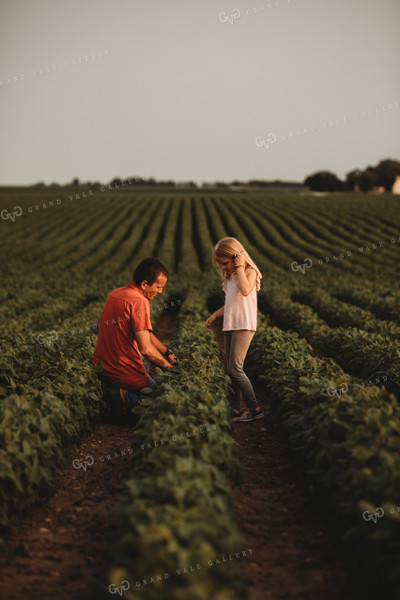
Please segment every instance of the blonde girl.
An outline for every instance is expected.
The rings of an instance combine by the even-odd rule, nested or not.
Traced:
[[[223,328],[224,346],[228,374],[232,380],[233,392],[230,397],[234,421],[247,422],[264,416],[255,396],[251,382],[244,371],[243,366],[248,349],[256,330],[257,324],[257,293],[260,289],[261,272],[239,241],[232,237],[225,237],[216,244],[213,253],[213,262],[223,279],[222,288],[225,293],[225,305],[209,316],[206,322],[207,328],[212,328],[213,321],[219,316],[223,316]],[[241,399],[245,401],[246,407],[241,409]]]

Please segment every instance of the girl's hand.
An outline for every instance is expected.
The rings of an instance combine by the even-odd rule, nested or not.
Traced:
[[[242,254],[238,254],[233,258],[234,268],[233,270],[236,270],[235,267],[240,265],[244,267],[245,267],[245,260]]]
[[[206,321],[206,327],[212,329],[212,324],[214,320],[215,322],[216,317],[214,312]]]

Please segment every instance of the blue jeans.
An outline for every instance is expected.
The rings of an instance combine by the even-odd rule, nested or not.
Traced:
[[[129,390],[128,388],[127,392],[128,400],[135,406],[141,403],[142,399],[142,395],[141,397],[140,392],[141,388],[137,390]],[[158,385],[149,375],[147,378],[147,386],[154,390],[158,387]]]
[[[148,375],[150,367],[151,363],[152,362],[143,355],[141,355],[141,356],[145,370],[147,370],[146,371]]]

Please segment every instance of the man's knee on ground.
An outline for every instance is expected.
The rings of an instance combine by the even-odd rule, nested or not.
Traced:
[[[149,376],[148,378],[147,376],[147,383],[148,387],[149,387],[154,390],[158,388],[158,385],[156,381]]]

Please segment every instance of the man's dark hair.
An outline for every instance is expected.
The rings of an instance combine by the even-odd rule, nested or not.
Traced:
[[[146,258],[139,263],[136,268],[133,275],[133,281],[139,286],[142,281],[146,280],[149,285],[152,285],[157,278],[161,273],[165,275],[168,279],[169,274],[167,269],[158,259],[154,258]]]

